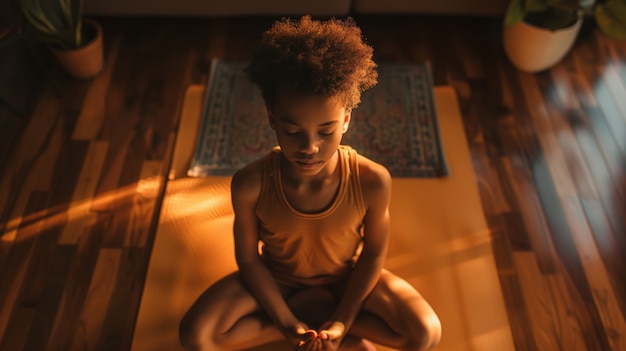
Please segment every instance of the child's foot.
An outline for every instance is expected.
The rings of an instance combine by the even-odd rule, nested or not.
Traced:
[[[327,350],[323,347],[322,340],[318,338],[317,338],[314,339],[302,342],[297,346],[296,351],[314,351]]]
[[[350,336],[346,336],[339,349],[341,351],[376,351],[376,348],[373,343],[365,339],[361,339]]]

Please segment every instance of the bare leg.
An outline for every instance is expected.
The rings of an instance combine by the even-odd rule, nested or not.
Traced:
[[[252,295],[242,284],[237,272],[224,278],[212,286],[200,296],[183,319],[180,326],[180,335],[181,343],[190,350],[236,350],[249,348],[285,339],[283,335],[273,324],[261,309]],[[384,270],[379,282],[366,301],[361,312],[341,345],[340,350],[373,350],[373,345],[363,339],[402,350],[427,350],[438,344],[441,334],[441,328],[439,320],[430,306],[412,286],[400,278]],[[331,316],[336,306],[337,298],[327,287],[313,287],[295,292],[283,289],[288,304],[296,316],[313,328],[317,328]]]
[[[206,290],[191,307],[181,322],[179,332],[181,344],[191,350],[227,350],[247,348],[284,339],[281,333],[262,312],[255,299],[243,285],[240,280],[238,273],[234,273],[217,282]]]
[[[429,350],[437,345],[441,337],[441,325],[437,316],[431,307],[421,295],[405,280],[383,269],[380,281],[365,302],[361,312],[348,333],[356,338],[365,338],[376,343],[401,350]]]
[[[402,350],[428,350],[438,345],[441,335],[441,324],[436,314],[424,298],[406,281],[384,269],[379,282],[365,302],[362,310],[338,349],[342,351],[374,351],[375,347],[371,342]],[[330,318],[335,310],[341,293],[342,288],[314,287],[299,291],[288,299],[288,304],[296,316],[316,329]]]
[[[246,349],[278,341],[284,340],[284,336],[263,311],[249,291],[243,286],[238,273],[234,273],[217,282],[206,290],[196,301],[181,321],[179,333],[181,344],[191,350],[237,350]],[[329,288],[325,287],[314,287],[298,290],[281,287],[281,291],[294,315],[307,324],[312,328],[317,328],[331,316],[336,306],[337,300]]]
[[[375,351],[376,349],[374,345],[369,341],[365,339],[359,338],[348,334],[343,340],[338,350],[341,351]]]

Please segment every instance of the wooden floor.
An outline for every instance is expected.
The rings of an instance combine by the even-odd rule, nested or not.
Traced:
[[[107,67],[94,81],[78,82],[68,79],[52,60],[38,83],[28,89],[38,95],[22,118],[0,104],[0,126],[12,128],[0,150],[0,350],[129,350],[165,185],[185,86],[205,83],[211,58],[247,59],[250,46],[273,19],[103,19]],[[460,100],[475,173],[492,236],[500,281],[517,350],[626,350],[626,43],[608,39],[591,27],[584,29],[571,54],[554,69],[537,75],[523,74],[512,68],[502,53],[499,19],[403,17],[356,16],[379,61],[408,62],[430,60],[436,85],[453,85]],[[2,56],[13,51],[19,55],[18,47],[2,50]],[[29,75],[36,67],[21,67]]]

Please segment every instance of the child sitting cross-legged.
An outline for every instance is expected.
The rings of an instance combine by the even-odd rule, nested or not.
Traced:
[[[361,31],[352,19],[317,21],[305,16],[297,20],[285,19],[278,21],[264,34],[245,71],[251,81],[260,88],[266,106],[269,123],[276,133],[278,145],[263,157],[236,172],[231,185],[234,225],[235,253],[238,271],[223,278],[208,288],[191,307],[180,324],[180,338],[182,345],[191,350],[242,350],[281,340],[285,341],[295,350],[374,350],[374,343],[401,350],[428,350],[437,345],[441,336],[440,321],[428,302],[406,281],[383,268],[388,247],[391,176],[385,167],[361,155],[341,142],[351,123],[351,112],[360,101],[360,94],[377,83],[376,65],[372,59],[373,49],[364,43]]]

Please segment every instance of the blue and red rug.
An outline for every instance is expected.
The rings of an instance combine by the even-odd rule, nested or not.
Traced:
[[[363,93],[360,105],[353,111],[350,129],[344,136],[342,144],[350,145],[363,155],[386,166],[394,177],[442,177],[449,174],[441,144],[430,66],[428,63],[413,64],[379,63],[379,83],[373,88]],[[188,176],[232,175],[236,170],[261,157],[277,144],[274,134],[267,121],[267,116],[261,95],[257,88],[248,81],[242,71],[247,62],[230,62],[215,59],[212,64],[195,151],[188,172]]]

